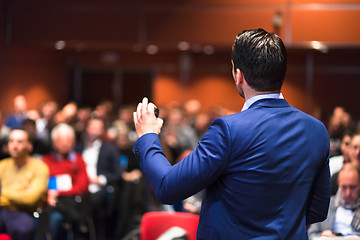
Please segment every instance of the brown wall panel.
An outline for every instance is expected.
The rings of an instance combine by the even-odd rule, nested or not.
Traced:
[[[66,62],[61,53],[54,53],[46,51],[37,51],[26,49],[13,49],[5,51],[6,50],[0,48],[3,57],[0,63],[0,110],[4,117],[13,111],[13,105],[12,100],[16,95],[23,94],[27,98],[29,109],[36,109],[43,100],[54,100],[63,105],[69,98],[69,88],[66,64]]]
[[[344,4],[359,3],[359,1],[357,0],[292,0],[291,3],[294,4],[300,4],[298,3],[305,4],[332,4],[336,3],[340,4]]]
[[[277,4],[285,4],[287,0],[193,0],[189,1],[179,0],[172,0],[171,3],[178,3],[191,5],[198,4],[208,4],[206,5],[213,4],[226,5],[230,4],[235,5],[257,5],[262,4],[260,5]],[[156,4],[157,3],[167,4],[170,2],[167,0],[149,0],[145,1],[148,3],[152,3]]]
[[[208,44],[231,45],[233,42],[236,35],[243,30],[251,28],[257,28],[261,27],[270,31],[273,31],[272,26],[272,17],[275,11],[263,9],[253,10],[239,10],[215,9],[192,11],[186,11],[181,9],[179,10],[175,10],[163,12],[157,11],[147,13],[147,34],[149,42],[170,42],[175,44],[180,41],[188,41],[192,43]]]
[[[163,74],[159,73],[161,74],[156,75],[154,81],[153,91],[154,103],[160,106],[162,105],[166,105],[172,101],[183,102],[185,101],[184,95],[185,91],[178,80],[178,76],[174,74]]]
[[[346,44],[360,44],[360,31],[358,31],[358,25],[360,21],[360,9],[355,9],[353,10],[295,10],[291,13],[292,23],[292,42],[319,41],[323,41],[331,43]]]
[[[315,76],[316,80],[314,84],[314,95],[316,95],[319,103],[319,106],[324,114],[327,121],[331,112],[335,106],[343,106],[346,110],[352,114],[353,119],[358,120],[360,119],[359,104],[360,100],[359,93],[359,80],[360,74],[347,74],[346,78],[341,77],[337,74],[318,74]],[[343,83],[340,87],[339,82]]]
[[[209,110],[214,107],[219,105],[233,111],[237,112],[241,110],[244,101],[239,95],[236,90],[234,82],[231,76],[225,76],[218,74],[206,74],[197,77],[197,78],[189,87],[188,93],[189,99],[195,98],[201,101],[204,109]]]
[[[12,11],[12,21],[13,41],[16,43],[52,40],[93,41],[108,41],[113,42],[117,41],[128,42],[136,42],[138,35],[138,15],[136,9],[126,9],[96,6],[89,7],[63,6],[51,5],[39,6],[33,5],[33,6],[14,8]]]

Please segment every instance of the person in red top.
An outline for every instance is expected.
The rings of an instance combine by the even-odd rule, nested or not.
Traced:
[[[88,179],[86,171],[86,166],[82,156],[74,151],[75,139],[75,131],[69,124],[61,123],[54,127],[51,133],[51,138],[54,152],[43,157],[43,161],[48,165],[50,176],[47,202],[48,204],[49,222],[50,232],[52,236],[52,239],[57,239],[59,230],[62,222],[65,220],[81,228],[81,227],[85,220],[83,217],[87,215],[82,211],[85,209],[83,202],[88,193]]]

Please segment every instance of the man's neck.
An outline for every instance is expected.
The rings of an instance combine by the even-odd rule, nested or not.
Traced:
[[[245,101],[253,97],[258,95],[269,94],[280,93],[280,91],[270,91],[260,92],[250,89],[252,90],[248,90],[247,92],[244,92],[245,97]]]
[[[17,168],[20,168],[24,166],[28,162],[30,157],[28,156],[24,157],[18,158],[14,158],[14,162]]]

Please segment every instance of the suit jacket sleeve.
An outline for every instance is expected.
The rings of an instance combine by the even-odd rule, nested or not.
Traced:
[[[328,210],[331,194],[331,180],[329,166],[329,156],[328,154],[321,169],[320,170],[311,190],[308,200],[307,210],[306,217],[306,224],[309,225],[313,223],[324,221],[327,217]],[[326,140],[325,143],[327,143],[330,141]]]
[[[211,125],[209,129],[197,146],[190,154],[178,163],[172,166],[168,161],[163,153],[157,134],[153,133],[143,135],[134,145],[134,152],[140,161],[140,165],[152,187],[156,196],[162,203],[171,204],[175,202],[186,198],[194,194],[209,185],[219,177],[226,169],[231,151],[230,146],[230,132],[228,126],[224,120],[218,117]]]
[[[335,218],[336,207],[335,206],[335,196],[334,196],[332,197],[331,197],[329,209],[328,213],[327,218],[325,221],[312,224],[308,230],[308,234],[310,239],[314,237],[320,237],[323,231],[328,230],[332,230]]]

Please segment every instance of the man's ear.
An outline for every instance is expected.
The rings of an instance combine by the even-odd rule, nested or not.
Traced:
[[[234,75],[234,79],[236,84],[241,84],[244,80],[243,74],[241,70],[237,68],[236,70],[235,68]]]

